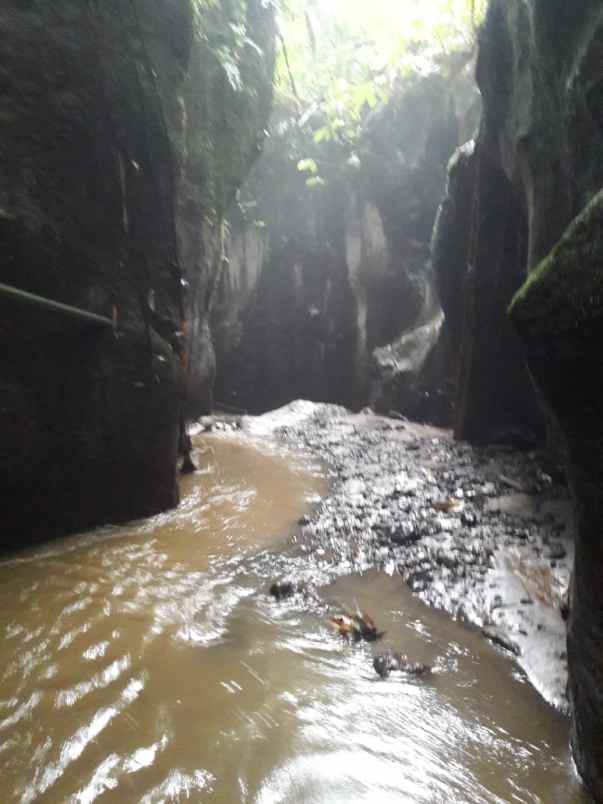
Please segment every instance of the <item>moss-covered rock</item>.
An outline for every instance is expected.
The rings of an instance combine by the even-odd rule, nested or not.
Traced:
[[[460,437],[481,440],[494,437],[501,424],[544,433],[545,418],[538,412],[537,397],[527,375],[514,331],[505,320],[505,310],[529,272],[549,253],[568,225],[603,183],[603,131],[598,100],[603,87],[600,68],[603,43],[603,19],[599,0],[583,0],[571,10],[556,0],[491,0],[480,35],[477,77],[483,100],[483,114],[476,150],[479,177],[474,195],[467,268],[468,280],[465,285],[465,311],[456,431]],[[494,225],[487,212],[500,202],[498,234],[506,228],[509,248],[500,260],[499,235],[493,237]],[[499,406],[493,417],[492,400]],[[496,362],[496,371],[487,371]]]
[[[532,273],[511,304],[510,315],[523,339],[530,368],[563,432],[569,481],[577,500],[576,554],[568,636],[569,692],[573,716],[572,743],[579,770],[599,801],[603,798],[603,662],[601,652],[603,641],[603,588],[600,581],[603,562],[603,540],[600,535],[603,518],[603,416],[601,402],[603,371],[601,348],[603,341],[603,191],[600,191],[573,222],[551,252]]]
[[[275,55],[273,5],[259,0],[185,0],[163,0],[147,18],[149,51],[157,73],[157,83],[168,133],[176,160],[176,229],[180,256],[187,283],[184,299],[187,339],[187,378],[186,407],[189,415],[197,415],[211,408],[215,366],[215,359],[209,321],[217,287],[225,264],[225,217],[238,189],[261,150],[271,106]],[[186,30],[175,37],[165,35],[167,25],[173,31],[176,24],[169,11],[174,5],[180,8],[180,19]]]
[[[603,13],[600,0],[582,0],[569,6],[561,0],[491,0],[480,35],[477,77],[483,100],[483,114],[476,146],[476,172],[467,250],[456,434],[472,440],[492,439],[500,421],[516,426],[547,426],[550,444],[557,446],[563,433],[566,467],[577,502],[578,518],[574,595],[569,637],[570,690],[573,707],[574,751],[579,769],[599,800],[603,800],[603,661],[600,647],[603,636],[603,598],[600,577],[603,561],[603,541],[600,536],[603,513],[603,415],[601,406],[603,321],[602,241],[603,125],[601,114],[603,91]],[[459,243],[467,235],[458,229]],[[449,261],[452,276],[456,263]]]
[[[509,313],[525,338],[545,337],[554,338],[570,338],[577,332],[582,336],[603,317],[603,189],[593,199],[569,227],[555,248],[529,275],[527,280],[515,296],[509,308]]]

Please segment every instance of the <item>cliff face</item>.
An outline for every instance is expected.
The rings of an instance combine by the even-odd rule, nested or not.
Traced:
[[[216,347],[219,355],[216,395],[221,402],[251,410],[266,410],[302,396],[318,401],[327,400],[358,408],[369,402],[380,410],[398,409],[408,415],[439,416],[422,385],[443,318],[429,265],[429,246],[434,219],[445,179],[445,164],[459,141],[459,131],[471,116],[465,112],[476,100],[470,88],[469,68],[451,84],[439,75],[411,79],[386,106],[367,115],[358,154],[352,157],[342,142],[333,141],[316,150],[311,136],[293,132],[277,119],[273,124],[273,133],[233,216],[233,238],[215,315]],[[299,158],[315,156],[324,183],[306,185],[307,176],[296,169]]]
[[[525,364],[521,342],[505,310],[530,269],[548,253],[567,225],[600,185],[600,62],[596,34],[600,11],[596,4],[585,2],[571,12],[561,3],[512,3],[507,7],[492,1],[481,33],[477,77],[485,107],[475,149],[466,149],[451,166],[449,188],[434,241],[434,264],[446,316],[447,364],[457,383],[456,434],[473,441],[487,441],[509,435],[532,441],[542,438],[545,420]],[[455,286],[464,292],[451,293]]]
[[[210,317],[221,275],[226,266],[226,217],[239,187],[261,151],[271,108],[274,64],[274,23],[272,5],[261,0],[223,0],[219,4],[198,1],[190,57],[180,96],[175,97],[168,83],[161,94],[170,110],[171,130],[179,160],[179,173],[176,222],[181,256],[188,285],[185,292],[188,352],[186,370],[186,413],[194,417],[211,409],[215,374],[215,358],[210,328]]]
[[[513,302],[512,317],[523,338],[529,363],[535,378],[563,433],[568,478],[577,503],[577,538],[568,635],[569,693],[573,714],[573,749],[579,770],[600,801],[603,797],[603,659],[601,655],[603,640],[603,592],[601,588],[601,572],[603,568],[603,543],[601,539],[601,525],[603,514],[603,417],[600,402],[603,369],[600,352],[603,339],[603,193],[602,189],[572,223],[558,244],[532,274]]]
[[[186,399],[198,409],[208,404],[207,379],[211,374],[212,354],[204,334],[213,288],[220,267],[221,218],[259,148],[270,102],[273,62],[272,13],[260,2],[206,4],[203,0],[122,0],[45,2],[9,0],[0,8],[0,120],[0,282],[113,319],[115,327],[82,321],[2,297],[2,386],[0,476],[3,498],[12,500],[0,543],[14,545],[45,535],[161,510],[177,502],[176,465],[179,421]]]
[[[603,320],[601,276],[603,208],[599,191],[603,185],[603,11],[599,0],[584,0],[571,6],[558,0],[491,0],[481,37],[477,74],[485,108],[475,151],[461,156],[450,182],[436,268],[444,284],[455,280],[466,289],[461,307],[446,291],[442,295],[451,311],[452,353],[460,363],[456,434],[475,440],[488,439],[504,428],[535,432],[547,422],[551,434],[560,442],[578,510],[576,557],[568,640],[569,690],[573,713],[573,747],[579,770],[599,801],[603,799],[603,596],[599,577],[603,564],[601,526],[603,417],[599,400],[601,377],[600,349]],[[462,210],[468,197],[472,200],[468,227]],[[524,282],[511,307],[513,327],[505,312],[510,300]],[[523,354],[543,405],[539,407]]]

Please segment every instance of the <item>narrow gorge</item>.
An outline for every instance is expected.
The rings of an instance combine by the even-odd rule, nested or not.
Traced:
[[[5,0],[0,11],[0,477],[2,493],[0,767],[8,801],[440,802],[603,803],[603,539],[603,409],[598,401],[603,323],[603,16],[600,0],[441,0],[422,2],[308,0]]]

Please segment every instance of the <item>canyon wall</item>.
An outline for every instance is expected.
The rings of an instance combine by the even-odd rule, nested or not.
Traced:
[[[576,554],[568,633],[569,695],[572,708],[574,754],[580,772],[598,801],[603,799],[603,635],[601,504],[603,497],[603,411],[600,402],[603,313],[601,272],[603,261],[603,9],[599,0],[581,0],[570,5],[560,0],[491,0],[480,36],[477,77],[483,99],[483,114],[476,146],[465,148],[451,165],[447,195],[442,206],[433,256],[448,326],[448,356],[457,373],[456,435],[475,441],[488,441],[505,432],[530,444],[546,429],[550,445],[562,455],[577,508]]]
[[[232,214],[232,243],[214,314],[214,330],[218,360],[216,399],[226,405],[261,412],[302,396],[317,401],[332,401],[357,409],[369,403],[379,411],[397,410],[409,416],[443,422],[451,420],[450,399],[442,392],[435,348],[443,318],[430,261],[431,232],[446,178],[446,163],[458,144],[472,132],[480,112],[467,58],[452,81],[437,73],[406,79],[388,104],[365,115],[360,141],[354,152],[337,140],[315,146],[311,133],[286,118],[273,120],[270,138]],[[320,181],[297,168],[301,156],[315,158]]]
[[[197,0],[53,0],[7,0],[0,10],[0,282],[101,316],[93,321],[0,294],[1,322],[0,490],[6,501],[0,547],[16,546],[47,535],[155,512],[177,503],[176,465],[180,422],[184,410],[200,411],[210,406],[213,356],[207,335],[207,321],[222,258],[223,216],[260,147],[271,101],[274,54],[273,13],[261,0],[218,4]]]

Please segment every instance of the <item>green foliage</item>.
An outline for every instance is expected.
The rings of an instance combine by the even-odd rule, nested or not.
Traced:
[[[299,160],[297,167],[300,172],[307,172],[315,175],[318,171],[318,167],[316,161],[312,159],[308,159]]]
[[[475,48],[477,27],[485,12],[486,0],[372,0],[368,9],[365,0],[281,0],[278,4],[281,47],[277,62],[276,87],[277,112],[280,120],[289,115],[300,129],[310,130],[314,145],[322,146],[337,143],[348,147],[348,156],[353,155],[361,135],[363,122],[370,111],[387,102],[397,89],[414,76],[435,73],[452,73],[467,62]]]
[[[535,335],[553,332],[575,331],[581,326],[600,321],[603,304],[603,271],[601,267],[603,254],[603,190],[601,190],[570,225],[556,246],[529,275],[525,283],[516,294],[509,308],[509,314],[523,333]]]
[[[186,149],[183,153],[196,202],[208,221],[221,220],[232,202],[242,178],[246,175],[258,152],[270,112],[275,52],[273,13],[263,0],[191,0],[193,15],[193,37],[190,68],[193,79],[185,84],[187,119]]]

